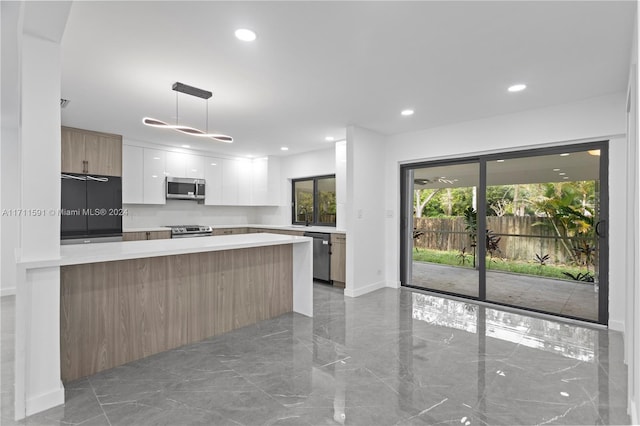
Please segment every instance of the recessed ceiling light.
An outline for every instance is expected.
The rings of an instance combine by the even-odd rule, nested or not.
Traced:
[[[334,137],[330,136],[325,137],[325,140],[329,142],[330,142],[334,141]]]
[[[508,89],[509,92],[518,92],[523,90],[526,89],[527,86],[524,84],[517,84],[510,86]]]
[[[185,145],[181,145],[182,148],[190,148],[190,145],[189,145],[183,144]]]
[[[563,156],[568,156],[571,154],[569,153],[563,153],[559,155],[565,157]]]
[[[502,163],[506,160],[502,159],[498,159],[497,161],[498,163]]]
[[[210,165],[214,166],[218,165],[216,163],[211,163]]]
[[[414,114],[414,110],[410,109],[406,109],[402,111],[401,110],[401,115],[404,116],[410,116]]]
[[[599,149],[595,149],[593,150],[588,150],[588,154],[594,156],[600,156],[600,151]]]
[[[559,174],[560,176],[564,176],[567,174],[564,172],[560,172]]]
[[[280,148],[282,151],[288,151],[289,149],[290,148],[284,146]]]
[[[568,180],[569,178],[570,177],[564,176],[563,179]]]
[[[560,169],[558,168],[554,168],[553,171],[556,172],[560,171]]]
[[[153,157],[154,160],[158,160],[161,158],[159,157]]]
[[[235,35],[239,40],[248,42],[256,40],[257,37],[255,32],[251,30],[247,29],[238,29],[235,31]]]

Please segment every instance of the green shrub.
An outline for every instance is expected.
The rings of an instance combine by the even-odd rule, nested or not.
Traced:
[[[548,264],[541,268],[538,263],[530,262],[532,263],[516,261],[502,260],[493,258],[492,260],[487,259],[487,270],[499,271],[552,278],[571,281],[565,273],[576,275],[585,271],[579,268],[565,265],[550,265]],[[427,262],[471,269],[472,265],[461,265],[460,256],[460,252],[452,251],[444,251],[428,249],[420,249],[420,252],[413,252],[413,261]]]

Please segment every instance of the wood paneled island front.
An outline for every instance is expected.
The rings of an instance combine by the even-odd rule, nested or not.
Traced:
[[[310,238],[270,234],[247,234],[184,239],[139,241],[69,246],[61,246],[61,259],[43,261],[19,262],[24,288],[18,295],[28,307],[23,330],[18,329],[16,337],[16,360],[20,356],[25,362],[16,362],[16,415],[21,407],[28,415],[44,409],[41,394],[49,388],[53,393],[64,389],[60,384],[160,352],[194,342],[292,311],[309,316],[313,315],[312,247]],[[59,303],[59,310],[53,309],[48,313],[33,309],[38,303],[39,272],[52,269],[59,269]],[[58,378],[43,384],[41,379],[31,380],[30,375],[43,369],[56,371],[46,377]],[[43,334],[52,332],[51,321],[58,324],[57,340]],[[37,404],[29,408],[30,396],[36,397]],[[20,403],[20,388],[24,392]]]

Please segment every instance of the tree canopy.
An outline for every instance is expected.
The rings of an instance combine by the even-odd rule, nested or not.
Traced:
[[[592,215],[595,208],[596,196],[596,181],[577,181],[569,182],[505,185],[487,186],[486,203],[486,211],[488,216],[532,216],[547,217],[555,215],[559,206],[563,206],[588,217]],[[432,217],[463,216],[466,209],[473,206],[473,187],[461,187],[457,188],[421,189],[414,190],[414,212],[416,217]]]

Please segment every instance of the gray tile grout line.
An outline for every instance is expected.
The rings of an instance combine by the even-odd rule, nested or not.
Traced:
[[[339,344],[339,334],[329,333],[326,338],[315,333],[313,323],[311,323],[311,327],[309,330],[312,337],[311,341],[304,341],[299,338],[294,336],[294,341],[298,341],[302,346],[300,349],[304,351],[305,353],[311,349],[314,341],[319,337],[326,340],[330,343]],[[278,407],[281,407],[285,410],[291,410],[292,408],[285,405],[273,396],[259,385],[250,380],[251,375],[244,375],[240,373],[234,368],[229,368],[229,371],[233,371],[238,377],[242,377],[250,386],[245,390],[259,390],[261,394],[265,394],[270,401],[274,401]],[[96,387],[89,376],[87,379],[94,397],[100,406],[103,413],[84,420],[80,424],[84,424],[89,421],[97,418],[101,415],[104,415],[109,425],[111,426],[111,420],[103,407],[105,404],[101,404],[97,396]],[[218,415],[226,419],[226,421],[233,422],[241,424],[215,410],[208,410],[197,407],[193,407],[187,403],[176,401],[183,405],[185,409],[190,410],[199,411],[205,413],[210,413]],[[517,342],[510,342],[513,343],[511,352],[505,351],[507,354],[507,361],[509,360],[516,359],[517,351],[521,348],[527,349],[526,345],[522,345],[522,339],[526,333],[523,333]],[[389,383],[387,383],[382,379],[370,368],[364,365],[363,366],[364,370],[368,372],[377,382],[383,384],[384,388],[388,389],[397,394]],[[487,391],[497,383],[498,377],[492,374],[487,378],[487,382],[481,400],[485,400],[488,395]],[[266,337],[265,342],[271,344],[277,341],[278,333],[273,333],[265,335],[250,337],[249,335],[245,336],[241,336],[243,340],[247,337],[253,339],[258,339]],[[348,354],[352,355],[356,359],[362,359],[363,354],[362,349],[357,343],[356,347],[350,347]],[[364,313],[366,314],[363,318],[370,320],[374,318],[373,314],[375,314],[375,309],[364,306]],[[383,321],[376,321],[371,323],[371,325],[374,329],[381,332],[381,328],[389,326]],[[331,306],[336,303],[341,303],[338,299],[335,300],[331,297],[323,301],[324,306]],[[398,309],[402,310],[412,307],[405,301],[399,301],[398,305]],[[328,333],[331,325],[331,321],[323,322],[322,331],[327,331]],[[275,411],[269,410],[269,414],[278,415],[280,409],[274,407]],[[623,412],[618,413],[617,411],[609,414],[616,416],[623,415]],[[307,323],[305,323],[304,331],[305,331],[304,335],[307,336]],[[399,419],[399,423],[406,421],[406,417]],[[401,335],[405,331],[399,327],[398,330]],[[583,390],[588,397],[589,395],[587,390],[583,386]],[[603,369],[602,365],[598,361],[598,369]],[[239,362],[246,363],[247,361],[239,358]],[[342,324],[348,316],[345,315],[341,322]],[[163,395],[167,400],[171,400],[168,395]],[[263,330],[259,328],[253,331],[261,332]],[[268,324],[264,329],[272,329]],[[182,374],[175,373],[178,379]],[[592,407],[594,402],[595,401],[590,400]],[[309,398],[311,394],[305,396],[305,398]],[[175,362],[176,361],[171,359],[167,361]],[[332,362],[335,363],[341,361],[339,360]],[[603,332],[600,330],[596,330],[596,332]],[[362,310],[357,311],[362,314]],[[380,370],[380,371],[384,374],[384,370]],[[278,395],[275,391],[273,395]],[[278,326],[274,329],[280,329]],[[597,413],[600,419],[600,413]],[[270,350],[268,354],[272,354]],[[316,365],[312,361],[312,365]],[[306,362],[304,366],[308,366]],[[289,374],[293,379],[293,375]],[[271,404],[267,404],[266,408]],[[361,407],[359,403],[357,407]],[[162,409],[160,406],[156,408]],[[478,419],[478,421],[482,421],[482,419]],[[283,334],[283,331],[278,332]],[[267,383],[269,382],[264,382],[263,385]],[[167,392],[167,389],[162,390]],[[332,311],[332,308],[328,309]],[[339,310],[341,308],[335,308]],[[413,335],[415,337],[421,337]],[[331,350],[331,347],[327,348]],[[221,388],[225,390],[225,387]],[[329,363],[328,365],[333,363]],[[356,406],[352,406],[352,408]]]
[[[103,405],[98,398],[93,384],[90,377],[88,377],[87,380],[90,386],[94,397],[99,405],[101,410],[107,421],[109,425],[110,426],[112,426],[111,422],[106,412],[103,407]]]

